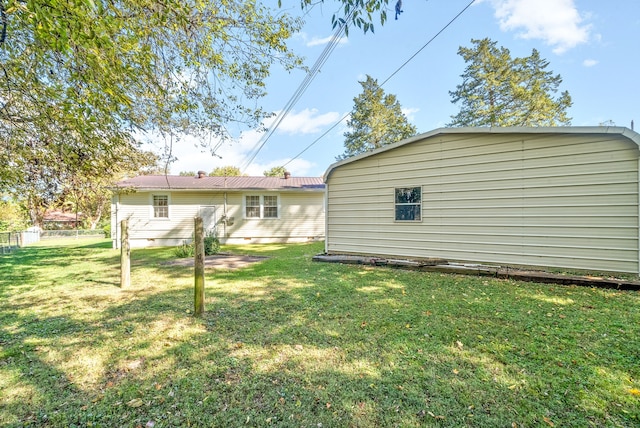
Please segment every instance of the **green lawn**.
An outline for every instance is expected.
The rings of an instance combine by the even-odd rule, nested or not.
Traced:
[[[310,256],[322,252],[322,244],[224,247],[225,251],[266,255],[270,259],[236,271],[206,271],[206,315],[200,319],[193,318],[193,268],[164,265],[174,257],[172,249],[132,250],[132,288],[119,289],[119,251],[110,249],[108,241],[75,240],[68,243],[43,243],[0,258],[0,426],[113,427],[239,426],[322,427],[466,427],[631,427],[640,425],[640,294],[636,292],[523,283],[513,281],[312,262]]]

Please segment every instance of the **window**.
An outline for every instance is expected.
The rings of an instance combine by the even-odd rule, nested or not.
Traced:
[[[153,195],[153,218],[169,218],[169,210],[168,195]]]
[[[277,196],[264,196],[264,212],[263,217],[268,218],[278,218],[278,205]]]
[[[245,217],[257,219],[264,218],[273,218],[277,219],[279,214],[278,195],[247,195],[245,198]]]
[[[395,221],[421,221],[421,187],[411,187],[407,188],[395,188]]]
[[[260,218],[260,196],[246,196],[246,218]]]

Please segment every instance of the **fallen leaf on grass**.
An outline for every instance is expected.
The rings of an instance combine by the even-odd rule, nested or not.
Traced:
[[[545,417],[543,417],[544,422],[548,424],[549,426],[554,427],[555,425],[549,418]]]
[[[456,346],[460,349],[462,350],[464,345],[463,344],[461,341],[456,341]]]
[[[127,403],[128,406],[131,407],[135,408],[140,407],[144,404],[143,403],[142,399],[138,398],[134,399],[133,399],[128,402]]]
[[[458,373],[459,375],[459,371],[457,369],[453,369],[452,372],[457,375]]]
[[[442,420],[446,419],[444,418],[446,417],[441,415],[437,415],[433,414],[430,410],[428,413],[428,414],[435,419]]]
[[[640,396],[640,389],[633,388],[629,390],[629,393],[635,396]]]

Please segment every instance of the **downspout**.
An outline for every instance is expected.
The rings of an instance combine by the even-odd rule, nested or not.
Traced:
[[[638,234],[638,250],[636,258],[638,263],[637,266],[637,274],[640,278],[640,151],[639,149],[638,162],[638,171],[637,169],[638,177],[638,194],[637,192],[638,199],[637,210]]]
[[[227,192],[224,192],[223,195],[224,199],[223,208],[223,213],[225,221],[223,223],[223,236],[226,243],[227,235],[227,223],[228,219],[227,214]]]
[[[121,202],[120,199],[121,194],[119,191],[117,194],[117,200],[115,206],[115,249],[120,249],[120,244],[119,246],[120,241],[119,237],[121,232],[120,233],[119,224],[119,207]]]

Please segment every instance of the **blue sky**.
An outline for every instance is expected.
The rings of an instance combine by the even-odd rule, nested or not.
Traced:
[[[345,121],[336,125],[353,107],[353,99],[363,90],[359,83],[367,74],[381,82],[390,79],[382,86],[385,92],[396,96],[411,123],[422,133],[444,126],[460,107],[452,104],[449,93],[460,83],[465,64],[457,52],[459,46],[471,46],[471,39],[490,38],[511,51],[512,57],[529,56],[534,48],[550,63],[547,69],[564,78],[559,91],[568,90],[574,102],[569,111],[574,126],[597,126],[603,124],[631,127],[631,121],[635,119],[635,131],[640,129],[640,53],[640,0],[477,0],[433,41],[427,43],[469,4],[471,0],[403,0],[404,13],[395,21],[393,10],[394,0],[390,0],[387,24],[375,26],[375,33],[364,34],[356,28],[350,30],[349,37],[342,39],[304,93],[256,155],[256,146],[261,136],[255,131],[237,130],[237,138],[219,149],[216,157],[200,149],[186,138],[174,145],[174,153],[179,159],[169,167],[174,174],[184,171],[211,170],[217,166],[232,165],[241,167],[247,175],[259,175],[273,166],[284,165],[295,176],[321,176],[344,150]],[[333,34],[330,20],[340,3],[326,0],[306,13],[304,29],[290,40],[289,45],[310,67],[315,63]],[[267,83],[268,96],[260,103],[267,111],[280,112],[306,77],[303,71],[288,72],[275,68]],[[297,16],[302,14],[299,0],[282,0],[281,10]],[[277,0],[263,2],[277,8]]]

